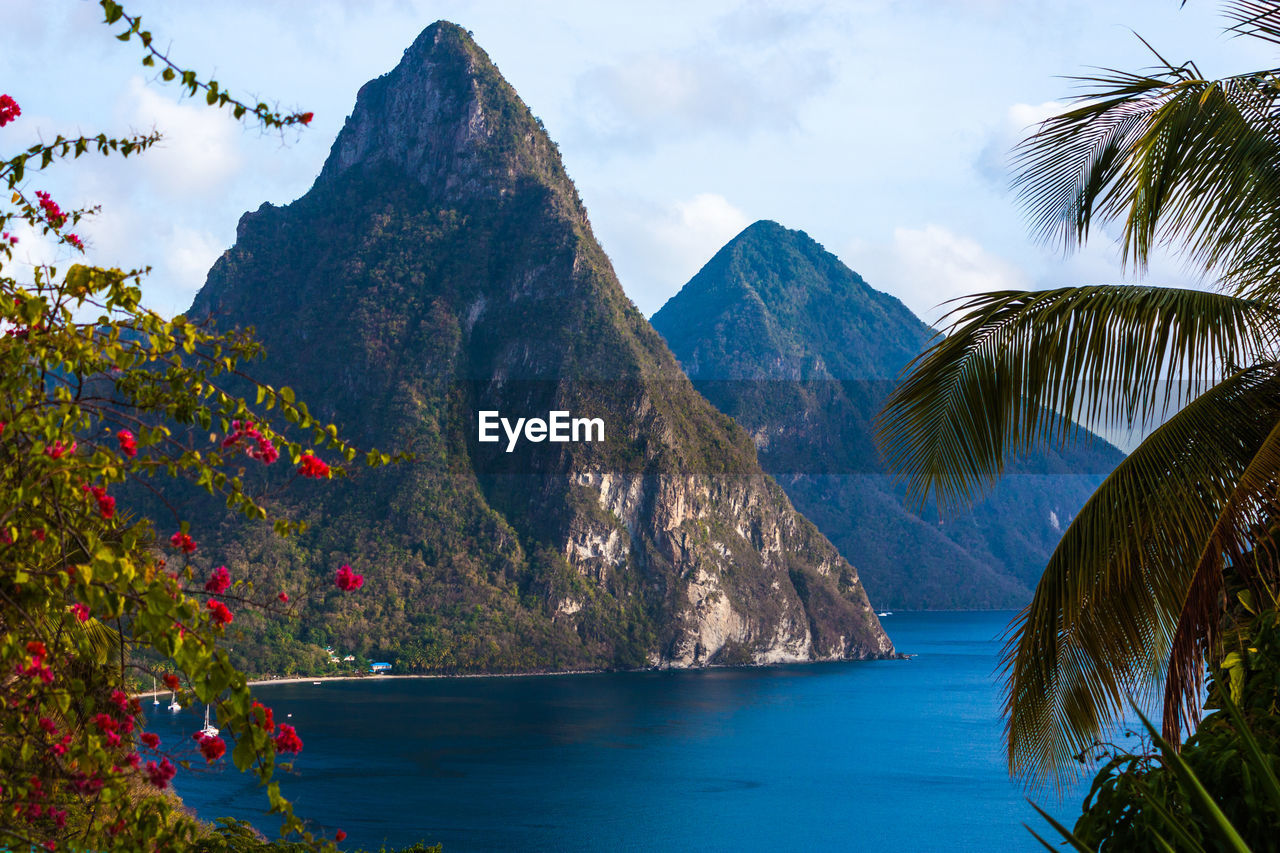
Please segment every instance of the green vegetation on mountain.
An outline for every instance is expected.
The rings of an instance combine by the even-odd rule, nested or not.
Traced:
[[[299,602],[298,620],[283,624],[245,620],[244,664],[268,671],[301,666],[324,645],[393,662],[397,671],[502,672],[879,656],[892,652],[853,570],[760,469],[750,437],[697,394],[657,334],[623,294],[550,138],[468,34],[454,25],[437,22],[419,36],[394,71],[365,85],[313,189],[288,207],[265,206],[241,219],[236,245],[216,263],[191,312],[226,326],[254,326],[267,352],[256,373],[291,385],[357,442],[412,451],[414,462],[353,475],[297,511],[311,531],[287,542],[229,527],[209,559],[253,567],[288,589],[348,561],[369,579],[356,604],[322,592]],[[543,416],[554,409],[605,420],[605,442],[561,444],[522,442],[514,449],[477,442],[477,411],[494,409],[507,418]]]
[[[726,245],[652,319],[700,392],[753,435],[763,467],[777,478],[797,508],[812,520],[858,570],[877,607],[897,609],[1013,608],[1023,606],[1065,526],[1121,456],[1113,447],[1092,438],[1013,463],[1009,477],[970,512],[940,519],[935,512],[910,507],[888,474],[874,440],[876,416],[904,367],[925,348],[935,333],[896,298],[876,290],[804,233],[763,220],[750,226]]]

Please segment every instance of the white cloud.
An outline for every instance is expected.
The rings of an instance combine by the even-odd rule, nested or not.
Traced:
[[[734,52],[706,49],[636,53],[612,65],[600,67],[578,77],[572,109],[571,131],[587,140],[591,147],[604,153],[614,149],[645,149],[662,142],[709,133],[746,135],[768,130],[789,130],[798,126],[801,107],[829,87],[834,77],[829,56],[824,51],[809,49],[779,50],[776,44],[768,49]]]
[[[224,111],[211,109],[203,104],[175,101],[172,90],[160,91],[148,86],[137,76],[130,81],[125,100],[131,107],[131,121],[141,130],[158,129],[164,137],[142,157],[144,173],[156,192],[190,201],[192,195],[205,195],[223,186],[236,176],[243,164],[239,148],[240,124],[228,119]]]
[[[165,254],[165,268],[171,279],[168,283],[171,293],[179,294],[183,303],[189,303],[204,283],[210,268],[226,248],[213,234],[187,227],[175,226],[168,236]]]
[[[1066,105],[1057,101],[1047,101],[1040,104],[1015,103],[1008,108],[1001,123],[991,129],[977,159],[976,168],[981,175],[1001,187],[1007,187],[1012,174],[1011,158],[1014,147],[1031,133],[1043,121],[1062,112]]]
[[[703,193],[663,206],[634,199],[613,201],[614,216],[596,222],[596,230],[609,253],[625,290],[644,314],[650,315],[675,293],[726,243],[750,224],[749,216],[719,194]],[[619,208],[625,211],[621,217],[615,215]]]
[[[1020,267],[989,251],[976,241],[933,223],[918,229],[899,227],[894,229],[889,245],[875,245],[856,242],[845,248],[852,267],[861,272],[872,286],[895,295],[926,322],[935,323],[947,312],[940,304],[955,298],[986,291],[1032,289],[1030,278]]]

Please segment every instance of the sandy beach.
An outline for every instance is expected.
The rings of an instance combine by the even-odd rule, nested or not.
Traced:
[[[545,677],[599,673],[604,670],[573,670],[569,671],[511,673],[419,674],[370,674],[312,677],[304,676],[276,677],[251,680],[246,684],[254,686],[316,683],[358,680],[369,681],[399,679],[455,679],[488,678]],[[172,692],[166,688],[153,691],[145,691],[133,695],[138,699],[159,696]]]

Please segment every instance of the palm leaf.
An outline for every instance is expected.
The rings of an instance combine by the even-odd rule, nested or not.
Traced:
[[[1248,363],[1264,350],[1276,315],[1266,302],[1195,290],[1128,286],[1095,286],[1031,292],[999,292],[969,297],[952,313],[949,333],[908,366],[909,375],[889,397],[880,417],[877,437],[889,465],[907,484],[910,499],[921,504],[932,491],[943,506],[965,503],[997,478],[1009,456],[1077,435],[1077,420],[1087,426],[1121,423],[1148,425],[1207,386],[1224,365]]]
[[[1010,771],[1065,784],[1071,759],[1122,718],[1130,695],[1152,696],[1160,686],[1191,579],[1220,514],[1280,417],[1280,376],[1274,363],[1236,372],[1206,392],[1160,426],[1113,471],[1068,526],[1005,650]]]
[[[1192,730],[1198,720],[1198,707],[1203,686],[1206,655],[1215,646],[1221,610],[1224,565],[1231,564],[1241,579],[1252,582],[1251,569],[1262,551],[1271,551],[1271,545],[1252,534],[1276,515],[1277,506],[1275,489],[1280,469],[1280,421],[1277,421],[1235,484],[1221,509],[1194,568],[1177,622],[1165,682],[1163,721],[1164,737],[1176,743],[1180,729]]]
[[[1045,121],[1015,150],[1016,188],[1027,207],[1033,229],[1069,251],[1084,243],[1096,221],[1121,223],[1124,258],[1142,271],[1157,244],[1177,244],[1192,263],[1207,272],[1219,271],[1243,292],[1276,288],[1272,280],[1280,266],[1280,122],[1276,121],[1280,89],[1276,71],[1269,70],[1215,80],[1202,79],[1193,64],[1167,65],[1151,75],[1109,71],[1094,77],[1078,78],[1086,87],[1073,108]],[[1271,18],[1259,18],[1254,30],[1263,33]]]

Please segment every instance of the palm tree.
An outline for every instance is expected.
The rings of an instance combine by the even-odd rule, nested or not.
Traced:
[[[1213,291],[1117,285],[981,294],[961,300],[947,320],[947,333],[915,361],[882,412],[879,438],[887,459],[918,503],[933,495],[943,508],[965,503],[998,478],[1008,457],[1079,437],[1080,428],[1125,424],[1153,432],[1107,478],[1066,530],[1005,649],[1008,764],[1011,772],[1061,784],[1071,779],[1070,760],[1127,713],[1131,697],[1163,696],[1163,735],[1174,744],[1195,725],[1205,664],[1220,657],[1227,583],[1263,590],[1275,578],[1274,535],[1257,535],[1277,519],[1280,436],[1280,358],[1280,68],[1209,81],[1192,63],[1174,66],[1156,55],[1162,65],[1151,73],[1098,72],[1065,112],[1046,121],[1017,148],[1017,187],[1037,233],[1071,251],[1087,241],[1096,222],[1120,226],[1124,261],[1143,271],[1155,246],[1170,245],[1217,284]],[[1280,2],[1229,3],[1230,31],[1280,44]]]

